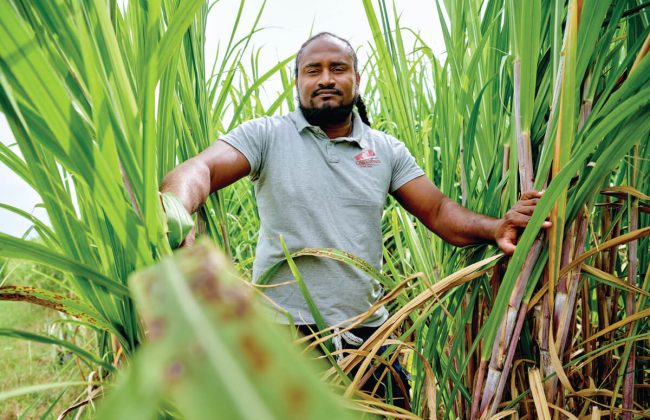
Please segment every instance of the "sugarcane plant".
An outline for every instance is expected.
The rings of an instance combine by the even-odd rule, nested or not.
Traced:
[[[647,208],[647,178],[649,96],[647,88],[648,8],[639,2],[578,1],[530,2],[498,1],[436,2],[446,50],[444,60],[436,57],[416,33],[414,47],[407,49],[397,11],[379,2],[379,19],[371,2],[363,2],[375,37],[370,47],[374,58],[367,94],[371,99],[374,122],[403,139],[427,173],[448,196],[477,211],[497,216],[505,213],[523,191],[546,190],[511,259],[497,264],[490,274],[447,294],[442,302],[415,313],[398,328],[404,341],[418,343],[411,356],[414,369],[413,412],[427,416],[424,367],[419,356],[429,361],[435,373],[439,414],[486,418],[506,409],[541,417],[531,399],[550,412],[584,414],[590,411],[628,416],[643,408],[647,368],[635,364],[633,350],[647,352],[634,344],[647,338],[645,304],[648,291],[648,219],[641,209]],[[456,250],[438,240],[396,206],[385,212],[385,270],[397,278],[423,273],[396,300],[408,301],[445,275],[495,252],[484,248]],[[524,368],[536,365],[540,369],[530,382]],[[538,377],[543,381],[543,396],[531,391]],[[553,225],[546,233],[539,230],[547,218]],[[594,261],[607,260],[605,267]]]

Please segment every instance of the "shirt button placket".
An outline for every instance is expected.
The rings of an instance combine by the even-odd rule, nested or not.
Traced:
[[[329,141],[326,145],[326,149],[329,163],[338,163],[339,159],[335,151],[335,145],[333,142]]]

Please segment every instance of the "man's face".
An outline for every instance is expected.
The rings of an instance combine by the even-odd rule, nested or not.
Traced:
[[[300,105],[304,113],[316,116],[316,122],[333,123],[339,123],[338,119],[349,116],[356,96],[358,93],[359,77],[353,66],[353,59],[346,45],[338,39],[326,36],[312,41],[303,51],[298,67],[298,73],[296,83]]]

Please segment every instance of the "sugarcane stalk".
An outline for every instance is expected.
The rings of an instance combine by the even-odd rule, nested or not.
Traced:
[[[513,68],[514,90],[513,99],[515,118],[515,126],[517,138],[518,152],[518,159],[520,183],[520,187],[522,191],[529,191],[533,189],[534,181],[534,171],[532,161],[532,155],[530,137],[530,132],[527,130],[523,132],[521,120],[521,71],[520,67],[521,63],[519,59],[516,59],[513,64]]]
[[[495,344],[499,344],[493,347],[492,355],[488,367],[487,377],[485,383],[483,394],[479,408],[480,412],[484,413],[489,403],[492,399],[496,392],[496,388],[501,374],[501,367],[498,361],[499,348],[504,347],[504,342],[503,337],[505,333],[504,328],[500,328],[495,337]]]
[[[474,391],[472,397],[472,404],[470,416],[471,419],[474,419],[478,417],[479,404],[480,398],[480,392],[482,388],[485,375],[487,369],[488,363],[487,361],[481,361],[479,366],[478,373],[476,381],[474,385]]]
[[[540,321],[541,323],[538,335],[538,339],[540,351],[540,367],[544,376],[547,376],[552,367],[549,349],[549,333],[551,322],[550,324],[551,317],[549,305],[549,298],[548,293],[544,295],[542,302],[542,315]]]
[[[465,333],[465,342],[471,343],[474,336],[474,327],[478,310],[472,310],[472,317],[465,327],[464,329]],[[474,358],[470,357],[467,364],[466,371],[466,377],[464,378],[464,382],[467,389],[472,389],[472,381],[474,377]],[[473,309],[477,308],[470,308],[469,304],[465,303],[464,308],[465,311]],[[469,298],[469,296],[466,296],[466,302]]]
[[[474,419],[478,417],[480,398],[489,364],[488,360],[481,360],[480,356],[477,355],[478,359],[478,371],[474,385],[472,399],[472,404],[470,418]],[[495,296],[498,292],[498,285],[500,282],[503,274],[501,261],[494,266],[490,279],[490,288],[492,296]],[[484,321],[484,314],[487,310],[486,300],[483,300],[482,306],[479,315],[479,319],[476,325],[482,325]],[[495,340],[499,340],[498,332]]]
[[[558,325],[560,324],[562,315],[567,302],[569,286],[570,273],[567,273],[560,277],[557,284],[553,316],[554,327],[554,331],[557,331]],[[565,237],[562,250],[561,267],[563,267],[568,264],[571,258],[571,252],[573,249],[574,239],[575,223],[572,223],[570,230],[570,234]]]
[[[456,398],[454,398],[454,405],[456,409],[456,413],[461,413],[465,412],[463,403],[464,399],[461,393],[457,393]],[[452,362],[453,367],[457,372],[458,370],[458,362],[457,357],[453,357],[451,362]],[[451,347],[451,342],[449,347],[450,349]]]
[[[628,411],[624,412],[623,419],[626,420],[630,419],[634,393],[635,348],[635,343],[632,342],[630,355],[628,360],[628,364],[624,380],[623,401],[623,409]],[[633,240],[628,247],[628,280],[632,286],[636,286],[637,256],[637,240]],[[650,33],[646,38],[643,45],[634,62],[630,71],[630,74],[645,56],[650,52]],[[630,217],[630,231],[638,229],[638,207],[639,201],[635,198],[632,205]],[[638,144],[634,148],[634,153],[632,179],[632,185],[637,185],[637,180],[639,153]],[[629,316],[634,312],[634,296],[632,292],[628,292],[626,298],[626,315]]]
[[[580,276],[580,266],[576,266],[572,271],[561,277],[558,287],[555,309],[556,313],[556,321],[555,325],[557,353],[560,357],[564,354],[571,320],[575,318],[576,311],[574,310],[576,302]],[[584,252],[587,232],[587,218],[584,210],[577,219],[578,229],[576,233],[576,242],[573,256],[579,255]],[[558,388],[558,377],[554,374],[547,382],[547,398],[551,401],[555,401]],[[554,373],[554,369],[551,364],[551,369],[548,373]]]
[[[559,278],[557,285],[557,294],[553,293],[553,282],[550,280],[553,275],[548,269],[545,276],[545,283],[548,283],[548,292],[544,295],[543,302],[543,312],[542,325],[540,331],[540,369],[544,377],[552,376],[555,380],[558,376],[552,375],[556,371],[551,361],[551,351],[561,355],[556,348],[550,348],[551,336],[555,334],[565,307],[567,303],[568,291],[568,281],[570,272]],[[562,245],[560,256],[560,263],[562,268],[570,262],[573,240],[571,233],[574,229],[575,223],[573,223],[570,229],[569,235],[565,236]],[[550,396],[553,392],[553,383],[550,381],[545,381],[543,385],[547,399],[552,401]],[[556,307],[559,302],[560,307]]]
[[[490,366],[481,403],[481,412],[485,412],[486,407],[491,403],[497,407],[500,402],[500,397],[491,401],[495,395],[494,384],[499,382],[505,356],[505,348],[500,343],[518,343],[518,335],[513,337],[519,307],[532,270],[542,250],[542,240],[539,236],[534,242],[526,258],[511,294],[506,315],[501,324],[499,333],[502,339],[491,355]],[[520,62],[517,58],[513,64],[513,109],[518,150],[518,156],[520,183],[521,191],[533,190],[534,186],[534,172],[532,164],[530,130],[524,131],[521,122],[521,75]],[[550,108],[549,126],[545,133],[543,144],[547,144],[548,139],[550,138],[552,122],[554,120],[558,102],[561,95],[561,90],[564,73],[565,54],[561,53],[557,73],[554,85],[553,96]],[[567,41],[568,30],[566,31],[563,41],[562,51],[564,51]]]
[[[524,302],[520,308],[512,338],[512,340],[509,344],[508,352],[501,376],[497,388],[495,396],[495,401],[500,401],[504,391],[510,369],[512,365],[512,362],[520,335],[528,308],[527,302]],[[498,404],[492,404],[487,417],[491,417],[495,415]]]
[[[581,305],[582,327],[582,335],[583,341],[587,341],[585,348],[585,352],[590,353],[593,349],[593,343],[589,339],[591,336],[591,322],[590,315],[591,311],[589,301],[589,287],[587,282],[584,282],[581,294]],[[592,377],[593,371],[593,362],[589,362],[585,368],[585,377]]]
[[[538,238],[534,242],[517,279],[510,298],[506,315],[500,326],[497,336],[498,344],[493,349],[483,395],[480,406],[480,412],[484,414],[497,393],[498,384],[501,380],[504,363],[507,359],[507,350],[506,345],[512,341],[512,336],[515,329],[518,311],[528,280],[542,248],[542,241]],[[513,67],[514,79],[514,91],[513,100],[518,149],[518,156],[520,183],[521,191],[533,190],[534,174],[529,133],[524,133],[521,126],[520,63],[517,59]],[[498,406],[501,397],[494,399],[494,406]],[[515,343],[519,340],[517,335]]]
[[[553,150],[551,177],[555,178],[565,166],[571,155],[571,145],[577,129],[572,113],[574,104],[574,96],[572,91],[575,87],[576,49],[582,1],[578,0],[570,2],[565,32],[566,36],[566,45],[561,54],[566,57],[568,70],[562,80],[562,89],[559,115]],[[563,187],[561,195],[555,202],[550,216],[552,225],[549,231],[549,255],[547,268],[548,274],[547,292],[544,301],[546,307],[555,320],[556,315],[555,306],[555,289],[556,283],[559,279],[560,268],[568,259],[570,247],[570,240],[565,238],[564,224],[566,223],[567,187]],[[557,359],[562,357],[557,352],[556,340],[553,340],[555,324],[550,324],[544,338],[548,337],[546,345],[550,356],[555,356],[557,367]],[[555,371],[554,365],[546,362],[544,374]],[[547,396],[552,392],[553,384],[547,382],[544,386]],[[560,297],[562,304],[566,304],[566,285],[560,292],[565,296]],[[562,367],[556,368],[562,370]]]
[[[502,323],[496,338],[498,345],[493,348],[493,350],[482,400],[481,402],[480,411],[484,412],[490,403],[496,392],[496,386],[498,385],[506,357],[506,344],[512,341],[519,309],[527,283],[536,262],[541,252],[543,244],[542,240],[539,238],[534,241],[527,258],[518,277],[509,302],[506,315]],[[493,404],[498,405],[501,401],[494,400]]]
[[[631,349],[625,373],[623,391],[623,420],[629,420],[632,418],[632,413],[634,392],[635,353],[635,342],[630,343]],[[637,253],[638,241],[634,240],[629,243],[628,248],[628,281],[632,287],[636,287],[637,265]],[[638,220],[639,202],[638,198],[632,197],[632,201],[629,219],[629,227],[630,231],[638,230]],[[634,292],[628,291],[626,294],[626,316],[631,316],[635,310],[635,303]],[[637,168],[632,171],[632,185],[636,185],[636,178],[638,167],[638,144],[634,148],[633,168]],[[630,329],[635,328],[632,323]]]
[[[619,289],[615,288],[614,289],[610,288],[609,299],[610,304],[611,308],[610,312],[611,314],[610,323],[614,323],[618,321],[618,317],[617,315],[619,312],[618,303],[620,295]],[[616,271],[610,271],[611,274]]]
[[[573,272],[567,273],[559,279],[553,307],[554,329],[548,333],[555,332],[556,354],[562,359],[571,320],[574,319],[573,312],[569,313],[568,308],[574,308],[577,294],[580,274],[579,265]],[[583,210],[571,227],[571,233],[565,238],[562,248],[561,266],[565,266],[576,255],[583,254],[587,232],[586,216]],[[589,73],[584,84],[582,105],[580,109],[580,116],[578,124],[578,131],[582,128],[591,113],[593,98],[588,96],[591,77]],[[551,379],[544,384],[547,399],[551,401],[555,400],[557,392],[558,376],[553,374],[556,370],[549,362],[544,371],[546,376],[550,375]],[[576,225],[578,231],[575,233]],[[575,239],[575,249],[573,244]]]
[[[606,329],[613,323],[612,318],[617,316],[612,311],[611,296],[609,296],[609,287],[602,285],[597,286],[598,309],[598,315],[599,329]],[[598,364],[596,370],[597,380],[604,381],[612,370],[612,353],[607,353],[602,357],[602,362]],[[609,238],[620,236],[620,219],[613,220],[608,210],[606,217],[603,222],[604,225],[603,232],[607,232],[611,229],[612,232]],[[600,263],[601,269],[607,272],[612,272],[616,266],[617,253],[615,249],[610,249],[608,254],[604,255]],[[608,341],[612,334],[609,333],[605,336]]]
[[[478,417],[480,398],[489,364],[487,360],[481,360],[481,356],[477,354],[478,367],[478,371],[474,385],[472,397],[472,405],[470,417],[473,419]],[[493,297],[498,293],[498,285],[500,282],[503,274],[501,261],[494,266],[490,279],[490,290]],[[483,313],[487,311],[486,300],[483,301],[477,325],[483,325],[484,319]],[[495,340],[499,341],[499,333],[498,331]]]
[[[520,189],[524,191],[533,189],[534,173],[532,161],[530,141],[530,133],[523,133],[521,123],[521,78],[520,61],[516,59],[513,65],[513,107],[518,148],[518,156],[520,183]],[[501,324],[497,337],[501,334],[509,339],[506,342],[511,342],[508,332],[512,333],[520,304],[531,272],[542,250],[542,239],[538,237],[534,242],[527,256],[517,280],[509,301],[508,312]],[[499,351],[500,346],[493,351],[489,366],[490,366],[480,407],[480,411],[483,413],[495,394],[493,385],[498,383],[500,374],[496,358],[504,359],[505,348]],[[554,120],[561,91],[562,80],[564,72],[565,55],[561,54],[558,67],[558,71],[554,85],[553,96],[550,108],[549,122]],[[546,144],[551,135],[550,123],[544,137],[543,144]],[[494,400],[493,405],[498,406],[501,400]],[[563,41],[563,49],[566,42],[566,36]]]
[[[602,330],[608,328],[609,324],[609,314],[606,308],[606,301],[605,292],[602,285],[597,290],[598,307],[599,317],[599,329]],[[597,365],[597,375],[600,379],[608,374],[611,370],[611,365],[610,354],[608,353],[603,356],[602,363]]]
[[[575,311],[569,311],[570,309],[574,309],[580,277],[580,264],[576,268],[571,271],[571,279],[569,284],[568,297],[566,298],[567,304],[564,309],[567,315],[571,314],[575,315]],[[585,248],[588,228],[587,217],[584,211],[582,212],[578,219],[579,222],[576,237],[576,242],[574,256],[582,254]],[[557,337],[560,337],[557,341],[559,354],[563,353],[567,340],[569,328],[568,329],[570,319],[563,315],[560,317],[560,321],[557,325]]]
[[[569,312],[569,308],[575,308],[579,280],[580,268],[578,265],[573,272],[567,273],[559,279],[555,296],[554,313],[554,329],[556,336],[557,353],[562,359],[568,334],[570,321],[575,319],[575,311]],[[569,260],[583,252],[587,233],[587,221],[586,214],[583,210],[572,225],[572,234],[565,239],[562,252],[562,266],[568,264]],[[591,78],[591,73],[589,73],[583,88],[583,99],[580,111],[579,130],[583,127],[592,110],[593,98],[586,96],[588,95]],[[552,375],[550,380],[546,382],[547,397],[550,401],[554,401],[556,396],[558,379],[557,375]],[[556,371],[550,363],[549,370],[544,372],[551,374]],[[575,249],[571,256],[571,248],[572,239],[575,239]],[[577,232],[573,232],[577,227]]]
[[[608,272],[612,272],[616,264],[618,254],[616,249],[610,249],[607,255],[609,257],[605,261],[606,266],[604,267],[604,271]],[[612,233],[610,236],[611,239],[620,235],[620,220],[615,223],[613,227],[611,225],[613,221],[612,218],[612,213],[608,213],[609,223],[607,227],[608,231],[611,227]]]
[[[471,343],[474,337],[476,337],[476,326],[480,324],[478,324],[478,312],[480,312],[480,304],[479,299],[476,299],[475,303],[473,308],[469,308],[472,310],[472,317],[468,325],[466,341],[467,343]],[[471,355],[469,358],[466,370],[466,383],[467,389],[473,389],[473,382],[476,375],[476,359],[475,355]]]

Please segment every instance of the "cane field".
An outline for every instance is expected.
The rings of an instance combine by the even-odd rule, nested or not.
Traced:
[[[346,351],[337,363],[332,341],[341,330],[325,324],[314,306],[316,343],[327,356],[318,360],[292,328],[281,329],[269,320],[261,284],[250,282],[259,222],[252,186],[247,178],[212,195],[194,218],[201,236],[194,247],[172,250],[181,225],[168,208],[166,217],[158,191],[163,175],[245,120],[290,112],[296,108],[292,55],[265,69],[259,65],[256,40],[264,36],[264,13],[274,2],[241,2],[240,8],[260,9],[254,26],[243,28],[238,15],[228,18],[233,35],[220,41],[216,57],[205,56],[207,15],[220,12],[210,0],[47,0],[1,0],[0,5],[0,107],[15,139],[0,145],[0,163],[38,192],[47,220],[0,200],[0,211],[13,212],[32,224],[22,237],[0,233],[0,419],[219,419],[474,418],[579,419],[650,418],[650,2],[637,0],[434,0],[446,53],[439,57],[415,31],[401,25],[397,1],[361,0],[365,13],[358,22],[371,28],[372,40],[360,47],[362,92],[373,126],[402,140],[441,192],[472,210],[500,218],[527,189],[545,190],[511,257],[489,244],[456,248],[440,240],[389,197],[383,213],[383,266],[381,271],[338,249],[285,249],[285,258],[309,303],[310,295],[293,260],[306,256],[333,259],[366,271],[383,285],[390,319],[355,352]],[[410,389],[408,410],[394,405],[390,386],[384,399],[360,389],[372,373],[396,377],[392,362],[398,358],[408,371]],[[263,96],[272,80],[277,89],[270,101]],[[553,227],[540,230],[547,217]]]

